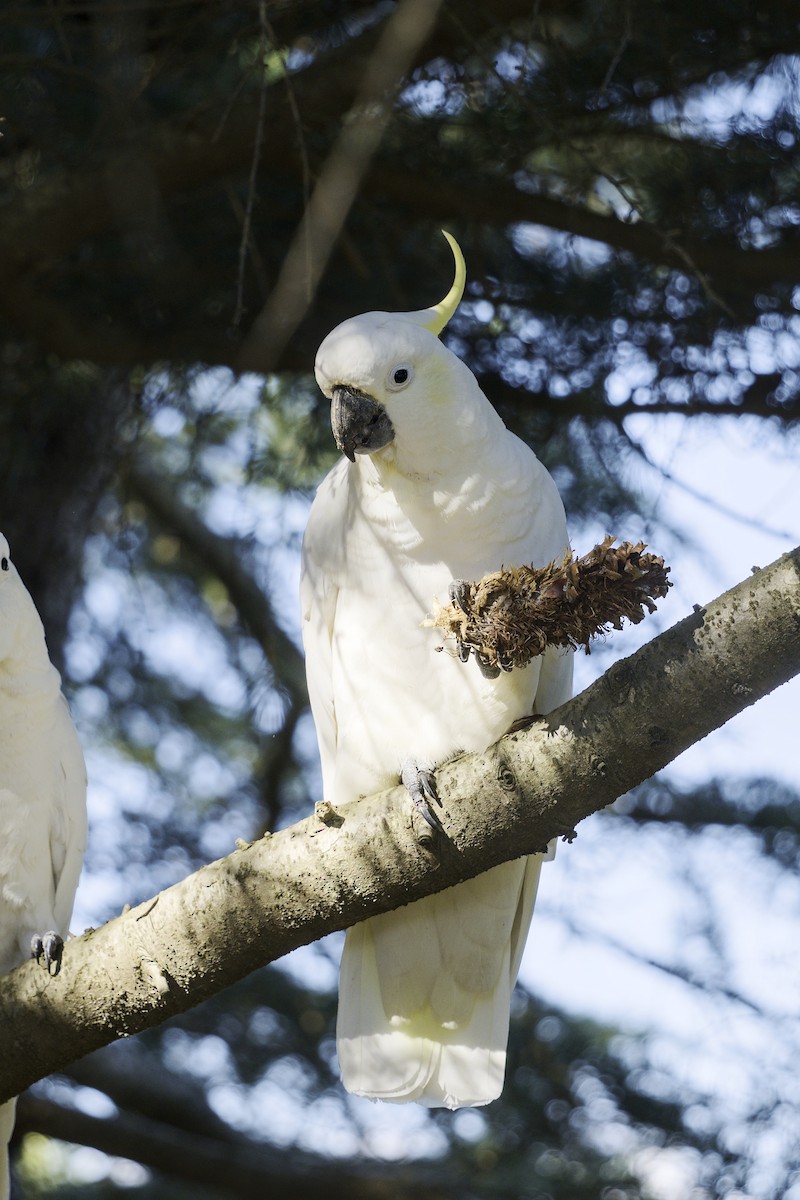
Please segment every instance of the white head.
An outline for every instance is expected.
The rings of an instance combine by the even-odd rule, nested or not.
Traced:
[[[454,238],[445,233],[454,255],[456,267],[454,282],[446,297],[437,305],[412,313],[369,312],[340,323],[324,340],[316,356],[315,375],[322,392],[332,400],[332,427],[338,447],[352,461],[361,454],[373,455],[409,474],[428,474],[460,441],[459,432],[467,430],[476,412],[490,408],[469,369],[439,341],[438,337],[457,308],[464,290],[466,275],[464,259]]]

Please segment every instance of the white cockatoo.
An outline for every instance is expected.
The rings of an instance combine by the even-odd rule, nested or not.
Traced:
[[[6,973],[33,955],[51,975],[58,973],[86,845],[86,770],[80,745],[62,692],[59,673],[49,660],[42,623],[33,602],[11,560],[8,542],[0,533],[0,974]],[[15,1100],[0,1105],[0,1200],[8,1197],[8,1143],[13,1132]]]
[[[563,555],[568,541],[563,507],[552,478],[527,446],[507,429],[468,368],[438,338],[464,293],[465,263],[455,240],[447,234],[456,262],[455,283],[443,302],[427,310],[408,313],[371,312],[345,321],[324,339],[314,364],[318,384],[332,403],[332,428],[342,457],[322,482],[312,506],[304,541],[301,595],[309,693],[320,747],[325,799],[335,805],[396,785],[400,777],[424,812],[436,765],[460,751],[483,751],[523,715],[548,712],[571,695],[572,655],[551,651],[525,668],[491,676],[485,665],[442,649],[441,634],[424,623],[435,597],[445,597],[455,580],[474,580],[504,565],[544,564]],[[503,864],[469,881],[390,913],[370,919],[347,931],[340,976],[337,1045],[343,1082],[348,1091],[375,1099],[453,1108],[485,1104],[500,1095],[504,1076],[511,996],[533,909],[542,855]]]

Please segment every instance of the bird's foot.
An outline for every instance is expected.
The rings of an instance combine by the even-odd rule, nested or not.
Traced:
[[[460,608],[466,615],[470,615],[468,604],[471,598],[471,584],[461,579],[453,579],[448,587],[448,593],[450,600]],[[480,670],[484,677],[488,679],[493,679],[499,676],[501,670],[511,670],[511,664],[499,659],[499,665],[492,665],[476,648],[474,654]],[[468,662],[472,648],[456,638],[458,656],[462,662]]]
[[[415,806],[428,825],[438,833],[441,828],[440,822],[430,807],[431,803],[440,803],[435,784],[435,778],[433,769],[422,765],[415,759],[408,759],[403,765],[401,771],[401,782],[408,792]]]
[[[41,935],[37,934],[32,937],[31,944],[31,957],[43,966],[49,975],[55,976],[60,972],[64,943],[62,938],[56,931],[49,931]]]

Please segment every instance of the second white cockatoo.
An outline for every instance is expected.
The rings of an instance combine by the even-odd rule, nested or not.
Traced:
[[[13,565],[7,540],[0,533],[0,974],[6,973],[33,955],[52,976],[58,973],[86,845],[86,771],[80,744],[62,691],[59,673],[49,660],[42,623],[33,602]],[[0,1200],[8,1198],[8,1145],[14,1126],[15,1100],[0,1105]]]
[[[337,805],[403,782],[424,812],[437,765],[461,751],[483,751],[523,715],[546,713],[570,697],[572,655],[552,650],[525,668],[493,675],[475,658],[465,662],[442,646],[442,635],[424,623],[433,603],[461,580],[474,580],[503,566],[547,563],[564,555],[568,540],[563,507],[552,478],[528,446],[508,431],[468,368],[438,339],[464,293],[465,264],[457,243],[447,234],[456,262],[455,283],[442,303],[420,312],[370,312],[345,321],[327,336],[316,355],[315,378],[332,405],[333,435],[343,455],[323,481],[312,506],[304,541],[301,593],[309,694],[320,747],[325,800]],[[543,856],[503,863],[480,876],[388,914],[375,916],[348,930],[341,965],[336,1045],[346,1089],[369,1098],[453,1108],[486,1104],[501,1093],[505,1070],[510,1000],[530,922]]]

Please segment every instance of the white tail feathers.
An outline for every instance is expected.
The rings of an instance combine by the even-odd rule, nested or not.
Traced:
[[[344,1087],[355,1094],[397,1103],[415,1101],[433,1107],[455,1108],[487,1104],[500,1095],[504,1081],[511,995],[533,909],[542,858],[538,857],[504,864],[470,881],[391,913],[372,919],[349,930],[341,965],[337,1046]]]

